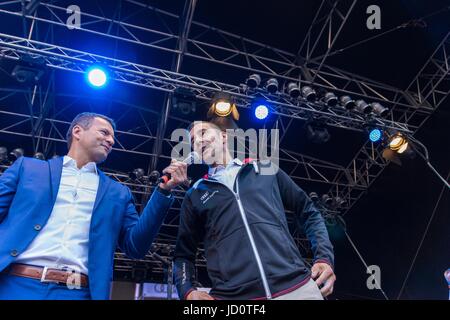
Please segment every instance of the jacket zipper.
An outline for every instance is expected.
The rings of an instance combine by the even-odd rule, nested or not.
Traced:
[[[225,186],[234,196],[238,204],[239,211],[245,227],[257,264],[258,268],[261,278],[266,296],[269,301],[272,297],[262,262],[257,248],[251,231],[249,226],[243,206],[239,194],[239,187],[238,178],[241,171],[243,167],[238,171],[238,173],[236,176],[236,192],[223,183],[213,180],[205,180],[212,182],[220,184]]]

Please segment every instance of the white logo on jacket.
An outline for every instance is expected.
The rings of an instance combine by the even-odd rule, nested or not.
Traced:
[[[212,192],[212,194],[209,193],[209,191],[206,191],[201,197],[202,204],[204,204],[209,200],[217,193],[220,191],[216,190]]]

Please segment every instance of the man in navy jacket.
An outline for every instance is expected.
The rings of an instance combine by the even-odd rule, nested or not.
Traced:
[[[186,164],[174,161],[163,171],[172,177],[167,183],[159,185],[153,193],[141,216],[137,213],[131,192],[128,188],[109,178],[97,168],[97,164],[104,162],[113,147],[115,125],[113,120],[100,114],[82,113],[74,119],[67,134],[69,151],[66,156],[46,161],[23,157],[18,158],[0,177],[0,299],[108,299],[112,280],[114,252],[117,246],[131,258],[141,258],[147,253],[173,200],[170,190],[186,180]]]
[[[180,224],[175,252],[175,280],[180,298],[190,300],[231,299],[281,299],[285,300],[322,299],[333,291],[333,286],[336,278],[333,271],[334,261],[333,249],[322,216],[304,191],[282,170],[255,160],[232,158],[228,145],[228,134],[226,130],[231,128],[232,122],[220,121],[227,118],[217,118],[215,122],[194,122],[190,129],[191,141],[195,150],[209,166],[209,174],[201,179],[187,192],[182,204],[180,215]],[[285,210],[293,211],[295,218],[303,229],[311,242],[314,255],[314,262],[311,269],[307,267],[289,231],[285,214]],[[208,274],[212,283],[212,288],[209,294],[197,289],[194,284],[194,266],[197,248],[200,241],[204,243]]]

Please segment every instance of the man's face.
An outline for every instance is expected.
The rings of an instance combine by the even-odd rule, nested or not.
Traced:
[[[206,122],[199,122],[190,130],[191,143],[193,150],[197,152],[201,156],[203,161],[208,165],[221,164],[223,161],[223,157],[224,147],[226,143],[226,137],[220,129],[214,125],[210,123]]]
[[[75,126],[73,132],[73,136],[77,135],[78,144],[81,149],[86,152],[88,159],[96,163],[100,163],[106,160],[107,157],[111,151],[114,144],[114,133],[113,129],[111,125],[107,120],[100,118],[94,118],[91,125],[88,129],[84,129],[80,126]]]

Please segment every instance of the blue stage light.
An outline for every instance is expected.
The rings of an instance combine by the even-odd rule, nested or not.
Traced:
[[[100,88],[106,85],[108,78],[106,71],[101,68],[97,67],[93,67],[87,71],[87,77],[88,81],[93,87]]]
[[[374,129],[372,129],[369,134],[369,139],[373,142],[378,142],[382,137],[382,133],[380,129],[376,128]]]
[[[254,113],[257,119],[262,120],[266,119],[269,114],[269,110],[267,106],[263,104],[258,104],[254,110]]]

